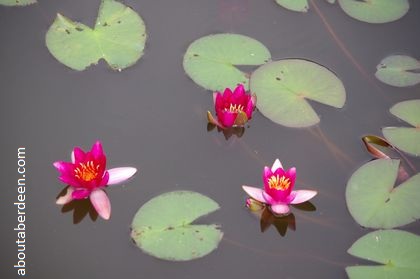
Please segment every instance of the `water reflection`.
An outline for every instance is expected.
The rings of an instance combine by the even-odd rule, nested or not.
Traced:
[[[62,206],[61,213],[65,213],[73,211],[73,224],[77,224],[81,222],[86,216],[89,216],[92,221],[96,221],[98,217],[98,214],[92,205],[89,199],[83,199],[81,200],[74,200]],[[57,198],[66,194],[68,186],[67,188],[66,186],[60,193]]]
[[[239,138],[242,137],[245,131],[245,127],[233,127],[225,129],[220,128],[215,125],[211,123],[208,123],[207,126],[207,130],[208,132],[212,131],[217,127],[217,131],[220,132],[222,132],[226,140],[227,140],[234,135]]]
[[[268,230],[271,226],[274,226],[280,235],[283,237],[286,235],[288,229],[293,230],[291,231],[296,231],[296,221],[295,216],[293,213],[283,216],[278,216],[274,214],[269,210],[267,206],[264,206],[262,209],[254,211],[256,215],[260,217],[260,228],[262,233]],[[316,207],[310,202],[309,201],[296,205],[292,205],[294,208],[305,211],[316,211]]]

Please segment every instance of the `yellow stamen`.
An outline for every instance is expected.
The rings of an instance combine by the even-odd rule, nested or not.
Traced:
[[[270,188],[274,188],[277,190],[287,190],[290,186],[290,179],[283,176],[279,177],[279,175],[274,176],[273,174],[269,179],[268,182]]]
[[[229,108],[225,108],[225,111],[228,111],[232,113],[236,113],[243,112],[244,110],[244,106],[242,105],[237,104],[233,104],[231,103]]]
[[[88,182],[98,177],[99,171],[99,165],[94,165],[94,161],[89,161],[85,163],[79,163],[79,166],[74,169],[75,177],[84,181]]]

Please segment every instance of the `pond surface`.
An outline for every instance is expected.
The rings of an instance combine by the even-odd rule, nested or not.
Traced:
[[[56,61],[45,46],[44,37],[57,12],[93,27],[100,1],[47,1],[22,8],[0,7],[1,126],[3,130],[1,174],[4,180],[0,209],[2,213],[2,278],[16,278],[17,246],[14,228],[17,224],[16,205],[16,149],[26,146],[26,270],[28,278],[261,278],[347,278],[344,267],[364,262],[347,254],[347,250],[355,240],[373,230],[361,228],[348,213],[344,196],[347,180],[356,169],[371,158],[362,144],[361,137],[368,134],[382,136],[381,127],[405,125],[389,113],[389,108],[399,101],[420,98],[420,87],[396,88],[380,83],[373,75],[380,60],[391,54],[404,54],[420,58],[420,38],[417,33],[420,22],[420,1],[411,1],[410,11],[401,19],[393,23],[373,25],[357,21],[349,17],[336,5],[331,5],[324,1],[315,1],[321,15],[313,7],[306,15],[288,11],[271,1],[233,0],[123,1],[141,15],[146,24],[148,38],[144,56],[133,66],[121,72],[114,72],[103,62],[82,72],[73,71]],[[312,103],[321,118],[320,125],[307,129],[293,129],[276,125],[256,111],[243,136],[225,139],[222,133],[207,130],[206,110],[213,110],[212,95],[189,79],[182,68],[182,57],[189,44],[202,36],[223,32],[239,33],[257,39],[270,49],[273,60],[285,58],[305,58],[323,65],[335,72],[345,85],[348,100],[343,110]],[[216,251],[201,259],[183,263],[161,261],[143,253],[130,240],[130,224],[137,209],[154,196],[173,190],[193,190],[210,197],[220,204],[221,209],[199,221],[221,224],[224,237]],[[62,187],[51,163],[57,160],[69,160],[72,147],[78,145],[87,150],[96,139],[102,140],[108,159],[108,167],[133,166],[139,169],[138,175],[124,185],[107,189],[112,205],[111,220],[73,217],[74,209],[64,213],[54,202]],[[316,211],[306,211],[293,208],[296,230],[289,229],[282,237],[273,225],[261,234],[260,220],[244,207],[246,196],[240,185],[261,185],[262,166],[270,164],[279,157],[285,167],[297,167],[297,187],[317,190],[318,194],[312,201]],[[420,235],[420,222],[415,222],[402,228]],[[420,159],[408,157],[420,170]]]

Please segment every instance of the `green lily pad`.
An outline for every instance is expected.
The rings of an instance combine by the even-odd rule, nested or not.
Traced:
[[[403,151],[411,154],[416,156],[420,156],[420,99],[410,100],[401,102],[394,105],[390,110],[391,113],[414,127],[387,127],[382,129],[385,138],[393,145],[399,149]]]
[[[420,174],[417,174],[396,187],[394,186],[398,173],[400,160],[383,159],[379,159],[367,163],[354,172],[347,184],[346,193],[346,200],[348,209],[353,217],[361,226],[373,228],[392,228],[409,224],[420,217],[420,179]]]
[[[113,69],[121,70],[132,65],[142,56],[145,45],[146,37],[144,22],[138,14],[130,8],[116,1],[110,0],[102,0],[94,30],[81,23],[75,22],[59,14],[49,29],[46,35],[46,45],[53,56],[62,63],[71,68],[77,70],[83,70],[92,64],[96,64],[100,59],[104,59]]]
[[[346,271],[350,279],[385,279],[416,279],[420,278],[420,237],[411,233],[399,230],[379,230],[367,234],[356,241],[347,252],[354,256],[380,264],[381,265],[360,265],[347,267]]]
[[[394,56],[389,56],[382,60],[378,66],[375,75],[379,80],[389,85],[400,87],[411,86],[416,84],[420,82],[420,61],[414,58],[408,56],[402,55],[392,55]]]
[[[372,23],[384,23],[391,22],[397,20],[402,17],[408,12],[409,8],[409,4],[408,0],[338,0],[339,4],[346,14],[347,14],[351,17],[363,22]]]
[[[223,235],[217,225],[206,225],[190,224],[198,218],[219,209],[219,205],[211,199],[205,196],[195,192],[183,191],[175,191],[160,195],[150,200],[140,208],[134,217],[132,224],[132,231],[131,235],[137,246],[147,253],[155,257],[166,260],[177,261],[186,261],[202,257],[216,249]]]
[[[0,5],[9,6],[25,6],[33,4],[38,2],[35,0],[0,0]]]
[[[184,68],[188,76],[196,83],[206,89],[217,91],[221,91],[227,88],[232,88],[236,87],[238,83],[242,83],[248,90],[249,76],[234,66],[255,65],[260,65],[267,62],[271,59],[271,55],[267,48],[257,40],[246,36],[235,34],[217,34],[203,37],[193,42],[188,48],[184,56],[183,63]]]
[[[289,10],[290,10],[298,12],[307,12],[309,8],[308,0],[275,0],[277,4]]]
[[[252,73],[250,81],[251,85],[251,92],[255,93],[258,99],[257,106],[261,113],[271,120],[279,124],[290,127],[307,127],[317,123],[321,120],[306,99],[315,101],[338,108],[343,107],[346,97],[345,89],[342,83],[333,72],[318,64],[306,60],[296,59],[286,59],[269,63],[262,66]]]

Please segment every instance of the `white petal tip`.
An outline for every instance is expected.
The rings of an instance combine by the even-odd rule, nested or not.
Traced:
[[[137,170],[137,168],[131,167],[122,167],[118,168],[108,169],[109,176],[108,185],[112,185],[121,183],[127,180],[136,174]]]

